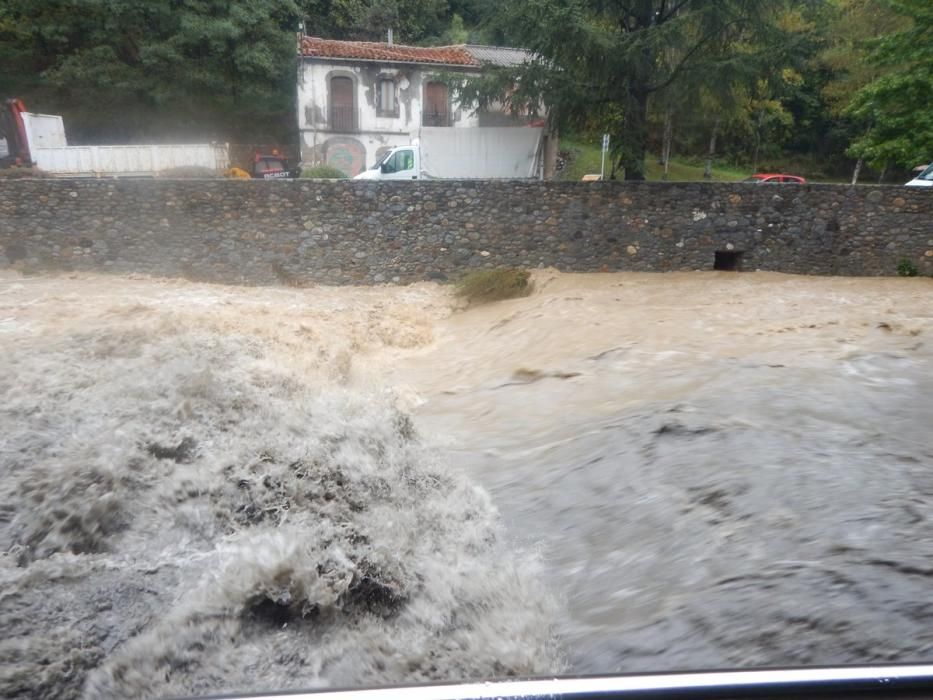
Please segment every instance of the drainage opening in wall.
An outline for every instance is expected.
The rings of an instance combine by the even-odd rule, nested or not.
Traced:
[[[742,271],[742,263],[743,251],[715,251],[714,270],[737,271]]]

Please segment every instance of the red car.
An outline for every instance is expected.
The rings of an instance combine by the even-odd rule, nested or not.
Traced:
[[[760,173],[752,176],[744,181],[749,183],[786,184],[806,184],[805,178],[799,176],[784,174]]]

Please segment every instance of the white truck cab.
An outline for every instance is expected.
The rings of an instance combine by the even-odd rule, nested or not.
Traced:
[[[421,167],[420,148],[418,144],[413,144],[408,146],[397,147],[387,152],[377,161],[373,167],[357,175],[354,179],[367,180],[379,179],[384,180],[416,180],[421,178]]]

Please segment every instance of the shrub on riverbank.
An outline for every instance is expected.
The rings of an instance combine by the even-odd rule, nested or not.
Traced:
[[[915,263],[909,259],[901,259],[897,266],[897,272],[900,277],[914,277],[918,275],[918,269]]]
[[[348,176],[340,170],[332,166],[323,165],[304,169],[301,174],[301,178],[324,179],[344,179]]]

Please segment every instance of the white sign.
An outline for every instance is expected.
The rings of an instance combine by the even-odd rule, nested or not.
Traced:
[[[607,133],[603,134],[602,141],[602,151],[604,152],[608,151],[610,139],[610,135]]]

